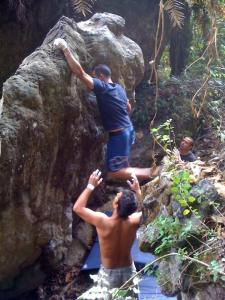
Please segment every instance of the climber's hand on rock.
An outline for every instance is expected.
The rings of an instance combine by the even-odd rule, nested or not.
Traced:
[[[60,38],[57,38],[55,39],[53,44],[55,48],[60,49],[63,51],[64,50],[68,48],[68,44],[67,43],[64,39]]]

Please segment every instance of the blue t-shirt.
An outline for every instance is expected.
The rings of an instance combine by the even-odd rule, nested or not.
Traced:
[[[184,155],[180,155],[182,161],[189,162],[193,162],[198,159],[196,157],[193,153],[194,152],[189,151],[188,154]]]
[[[126,128],[132,126],[130,118],[127,111],[127,98],[126,93],[122,86],[116,83],[106,83],[96,78],[93,78],[94,87],[93,91],[96,96],[99,109],[102,120],[103,126],[105,130],[109,131],[121,128]]]

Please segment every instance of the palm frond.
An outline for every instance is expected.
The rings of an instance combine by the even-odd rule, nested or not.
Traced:
[[[172,22],[172,26],[174,27],[178,26],[180,28],[182,27],[184,20],[185,17],[184,12],[184,4],[181,2],[177,0],[167,0],[164,5],[164,10],[167,11],[169,15]]]
[[[75,12],[79,14],[83,14],[85,16],[89,13],[93,12],[92,11],[92,7],[94,3],[97,0],[71,0],[72,5]]]

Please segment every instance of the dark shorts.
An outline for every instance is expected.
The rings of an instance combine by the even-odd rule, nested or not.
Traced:
[[[130,127],[118,132],[109,133],[109,139],[107,145],[106,158],[107,170],[113,172],[117,171],[123,168],[129,167],[129,163],[128,159],[132,144],[134,143],[135,137],[135,133],[133,127]]]

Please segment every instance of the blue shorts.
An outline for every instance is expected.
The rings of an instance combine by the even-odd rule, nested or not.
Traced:
[[[127,167],[129,166],[129,162],[128,159],[132,144],[134,144],[135,137],[135,133],[133,127],[129,127],[117,132],[109,133],[109,139],[107,145],[106,158],[107,170],[111,172],[114,172]]]

